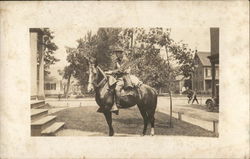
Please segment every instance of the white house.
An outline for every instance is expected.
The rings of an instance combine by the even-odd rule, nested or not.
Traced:
[[[47,97],[49,96],[58,97],[59,94],[63,95],[64,93],[63,81],[59,79],[54,76],[46,76],[45,79],[44,89],[45,91],[45,96]]]

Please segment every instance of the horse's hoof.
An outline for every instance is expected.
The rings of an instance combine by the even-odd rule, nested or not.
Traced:
[[[154,134],[151,134],[151,136],[154,136]]]
[[[114,136],[114,132],[110,132],[109,135],[110,136]]]

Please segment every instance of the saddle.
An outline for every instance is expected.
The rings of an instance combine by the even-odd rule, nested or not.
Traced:
[[[122,97],[127,96],[136,96],[137,93],[139,93],[139,97],[141,96],[138,90],[140,87],[142,83],[136,76],[127,74],[123,76],[123,80],[124,84],[123,89],[121,91],[121,95]],[[115,77],[111,76],[108,77],[109,88],[113,88],[115,85],[117,81]]]

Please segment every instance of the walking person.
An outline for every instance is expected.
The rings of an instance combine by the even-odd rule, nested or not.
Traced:
[[[193,95],[193,91],[190,89],[187,90],[188,104],[189,104],[192,99]]]
[[[197,90],[193,91],[193,98],[192,103],[193,105],[194,101],[196,101],[198,105],[199,103],[197,99],[197,96],[196,91]]]

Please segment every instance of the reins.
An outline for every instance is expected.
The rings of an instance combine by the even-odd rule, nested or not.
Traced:
[[[97,85],[96,83],[96,88],[99,88],[103,83],[107,81],[107,77],[105,73],[103,72],[99,66],[97,66],[97,68],[103,76],[104,77]]]

